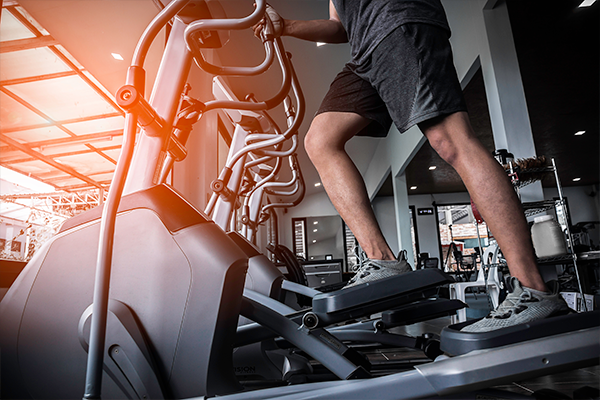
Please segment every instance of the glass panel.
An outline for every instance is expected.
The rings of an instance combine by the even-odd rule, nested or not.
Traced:
[[[57,179],[52,181],[52,184],[60,188],[70,187],[75,186],[87,187],[91,187],[92,185],[87,182],[81,180],[77,178],[73,178],[72,176],[65,176],[65,178],[63,179]]]
[[[94,153],[88,153],[90,154],[85,154],[62,157],[59,157],[55,159],[58,163],[74,168],[78,172],[84,175],[99,171],[104,171],[113,170],[115,166],[110,162],[98,154]]]
[[[0,62],[2,66],[0,70],[0,80],[5,80],[23,78],[62,72],[70,71],[72,70],[47,47],[23,50],[0,54]]]
[[[0,92],[0,119],[2,122],[2,130],[9,130],[13,128],[24,126],[41,124],[50,122],[35,113],[19,103],[4,93]]]
[[[307,249],[308,261],[336,259],[344,259],[345,254],[343,233],[342,226],[342,219],[338,216],[325,216],[323,217],[310,217],[306,218],[306,225]]]
[[[22,39],[27,38],[32,38],[36,36],[15,18],[7,9],[2,9],[1,21],[0,28],[0,41],[6,41]]]
[[[37,176],[49,172],[54,168],[41,161],[37,160],[31,160],[33,161],[24,162],[14,166],[17,171],[21,173],[26,174],[24,175],[31,174]]]
[[[96,174],[90,177],[96,181],[103,184],[107,184],[111,182],[113,175],[113,173],[105,173],[101,174]]]
[[[8,137],[12,138],[22,143],[28,143],[48,140],[57,139],[67,138],[70,136],[56,126],[48,126],[46,127],[5,133]]]
[[[301,259],[306,260],[307,255],[305,246],[306,240],[306,221],[303,219],[293,219],[294,231],[293,243],[294,253],[297,257]]]
[[[78,135],[106,132],[118,130],[123,130],[125,118],[121,116],[117,116],[113,117],[109,117],[73,123],[63,124],[64,127],[70,131]]]
[[[111,106],[89,86],[77,76],[70,76],[68,77],[59,78],[43,81],[26,83],[10,86],[11,91],[39,110],[43,110],[49,117],[57,121],[81,118],[92,116],[112,113],[116,110]]]
[[[439,229],[442,251],[442,266],[446,272],[457,272],[465,274],[467,279],[469,278],[479,265],[478,250],[480,246],[484,248],[488,246],[488,233],[486,223],[479,224],[479,237],[476,222],[474,218],[470,204],[457,204],[453,205],[436,206],[438,215],[439,225]]]

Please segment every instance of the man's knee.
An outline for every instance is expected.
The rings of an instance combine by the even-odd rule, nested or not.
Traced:
[[[326,152],[325,148],[327,144],[324,137],[315,127],[311,126],[306,135],[304,139],[304,143],[305,149],[309,157],[313,162],[324,152]]]
[[[477,140],[473,133],[465,113],[458,113],[428,121],[419,125],[422,131],[428,140],[431,146],[440,156],[443,159],[451,165],[453,165],[459,156],[461,150],[468,148],[472,143],[473,140]]]
[[[330,126],[328,126],[327,121],[323,118],[316,118],[312,123],[304,139],[304,143],[306,151],[310,159],[314,162],[321,158],[328,157],[333,152],[341,146],[343,149],[343,145],[338,143],[336,131]]]
[[[438,154],[441,158],[452,166],[458,155],[458,149],[456,145],[450,136],[449,132],[442,129],[430,129],[426,135],[427,138],[431,146]]]

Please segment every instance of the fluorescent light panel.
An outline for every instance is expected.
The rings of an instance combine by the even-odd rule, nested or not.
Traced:
[[[596,0],[585,0],[577,7],[588,7],[594,4]]]

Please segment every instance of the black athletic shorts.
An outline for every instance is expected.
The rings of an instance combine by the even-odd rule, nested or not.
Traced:
[[[332,83],[317,113],[332,112],[354,112],[374,121],[358,134],[364,136],[386,137],[393,121],[401,133],[418,123],[439,116],[467,110],[462,91],[457,77],[447,31],[432,25],[415,23],[402,25],[391,33],[376,47],[367,61],[360,65],[347,64]]]

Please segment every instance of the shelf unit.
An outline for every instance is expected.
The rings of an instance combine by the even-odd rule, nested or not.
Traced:
[[[509,168],[507,172],[520,199],[520,189],[530,184],[539,180],[542,175],[549,174],[553,174],[557,187],[559,198],[552,200],[546,200],[534,202],[522,202],[523,209],[526,217],[530,217],[539,214],[552,210],[555,212],[557,221],[561,227],[566,240],[568,254],[555,257],[541,258],[537,259],[539,264],[573,264],[579,292],[582,298],[585,299],[578,268],[577,261],[578,257],[574,250],[573,239],[570,228],[570,222],[566,200],[563,195],[562,188],[554,159],[551,159],[551,166],[525,169],[520,169],[510,161]],[[583,310],[588,312],[585,300],[582,300]],[[520,176],[525,178],[520,180]]]

